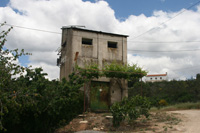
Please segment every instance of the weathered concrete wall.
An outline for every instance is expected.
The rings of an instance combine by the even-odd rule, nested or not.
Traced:
[[[119,86],[119,85],[116,80],[112,79],[110,81],[110,88],[111,100],[111,104],[115,103],[113,102],[118,102],[122,100],[122,91],[120,87]]]
[[[110,82],[110,88],[111,100],[111,104],[115,103],[113,102],[118,102],[122,100],[124,97],[128,97],[127,81],[122,79],[117,81],[116,79],[111,79]]]
[[[66,42],[66,46],[62,48],[61,52],[61,56],[65,62],[61,65],[60,70],[60,79],[64,78],[65,76],[68,80],[68,75],[73,72],[75,66],[75,62],[74,59],[77,51],[79,53],[78,56],[77,61],[76,61],[79,66],[83,67],[91,62],[95,63],[99,65],[99,68],[102,68],[106,63],[110,63],[114,61],[125,64],[127,63],[127,36],[120,35],[106,34],[102,32],[93,32],[85,30],[81,30],[72,28],[63,28],[62,41],[62,45],[65,41]],[[113,80],[108,78],[103,77],[98,79],[94,79],[94,81],[99,81],[110,82],[110,91],[111,101],[110,99],[111,104],[117,101],[121,101],[122,97],[128,96],[127,87],[127,83],[126,81],[122,81],[123,88],[125,88],[126,89],[121,89],[117,83]],[[82,38],[92,39],[92,45],[86,45],[82,44]],[[108,41],[117,43],[117,48],[112,48],[108,47]],[[89,99],[89,90],[87,89],[88,94],[87,96]]]
[[[72,30],[63,30],[62,39],[61,48],[61,63],[62,61],[60,68],[60,79],[64,78],[65,77],[68,81],[68,76],[71,72],[72,74],[73,68],[73,57],[72,55],[73,51],[71,50],[73,47],[73,37],[71,33],[72,33]],[[66,42],[66,45],[64,46],[62,46],[65,42]]]
[[[100,67],[101,68],[103,64],[103,61],[120,61],[124,63],[125,65],[127,62],[127,48],[126,39],[125,37],[121,37],[94,33],[82,31],[78,31],[74,30],[72,34],[73,34],[73,38],[72,43],[73,41],[72,54],[72,58],[74,58],[76,52],[79,52],[79,57],[78,55],[79,60],[81,58],[86,60],[90,59],[91,60],[98,60],[98,64]],[[82,38],[85,38],[92,39],[92,45],[83,45],[82,42]],[[117,42],[117,48],[108,48],[107,43],[108,41]]]

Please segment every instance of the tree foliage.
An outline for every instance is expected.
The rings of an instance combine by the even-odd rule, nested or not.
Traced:
[[[163,105],[163,102],[159,102],[164,100],[164,101],[169,104],[183,103],[186,102],[198,102],[200,99],[200,82],[197,78],[197,80],[176,81],[176,80],[169,81],[155,82],[153,83],[149,82],[143,83],[145,82],[140,83],[138,82],[131,86],[129,86],[129,97],[131,97],[140,94],[141,96],[141,92],[142,90],[142,95],[148,97],[153,105],[158,107]]]
[[[95,78],[97,79],[102,76],[103,76],[101,71],[100,70],[98,65],[94,63],[89,64],[85,65],[85,67],[83,68],[77,65],[76,67],[77,73],[75,74],[82,76],[80,77],[84,77],[84,82],[86,82],[90,81],[90,80]]]
[[[23,55],[30,55],[22,50],[19,53],[19,49],[10,50],[5,47],[6,37],[12,28],[10,28],[6,31],[1,31],[0,38],[0,89],[0,132],[4,131],[13,132],[52,132],[60,125],[68,122],[79,114],[83,111],[83,94],[78,89],[83,85],[83,81],[73,73],[70,76],[69,82],[64,79],[60,82],[55,80],[51,81],[45,78],[47,74],[42,72],[42,68],[37,68],[33,69],[29,67],[23,67],[16,63],[19,57]]]
[[[85,66],[85,68],[82,68],[77,66],[77,70],[80,75],[85,78],[85,82],[87,82],[94,78],[98,79],[100,77],[105,77],[110,78],[116,81],[116,82],[119,86],[122,92],[124,90],[126,86],[122,85],[125,83],[125,80],[130,81],[136,81],[138,80],[147,74],[147,72],[140,67],[137,66],[137,64],[131,64],[133,65],[127,64],[118,63],[115,61],[109,64],[106,64],[101,70],[98,65],[93,63],[90,64]]]
[[[105,65],[101,70],[98,65],[94,63],[87,65],[83,68],[82,68],[78,66],[77,65],[77,69],[81,76],[85,77],[90,80],[96,78],[103,77],[119,79],[133,80],[136,79],[141,78],[147,74],[147,72],[140,67],[137,66],[137,64],[129,65],[131,64],[126,64],[118,63],[114,61],[112,63],[108,64]]]
[[[110,64],[108,64],[103,68],[104,72],[103,70],[103,75],[105,75],[107,77],[112,78],[123,79],[132,80],[136,78],[141,78],[147,74],[147,72],[143,70],[135,64],[132,65],[128,64],[124,64],[113,62]]]

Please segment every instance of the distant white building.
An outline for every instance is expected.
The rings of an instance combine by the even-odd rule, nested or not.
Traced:
[[[146,76],[146,82],[154,82],[167,81],[168,77],[167,79],[167,71],[166,74],[151,74]]]

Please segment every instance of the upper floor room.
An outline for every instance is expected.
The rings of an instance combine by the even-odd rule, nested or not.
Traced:
[[[61,56],[71,56],[73,57],[77,52],[79,53],[79,57],[87,58],[91,58],[101,60],[117,60],[126,61],[127,55],[127,35],[123,35],[119,34],[105,32],[92,30],[76,27],[63,27],[62,30]]]

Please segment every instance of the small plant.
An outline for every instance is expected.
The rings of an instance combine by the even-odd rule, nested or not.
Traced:
[[[148,98],[140,96],[136,95],[138,96],[133,97],[130,99],[126,98],[121,101],[122,102],[114,103],[111,108],[112,109],[110,109],[113,116],[113,125],[114,127],[118,127],[122,121],[127,120],[130,122],[135,120],[141,116],[142,115],[144,115],[147,119],[149,115],[150,103],[147,99]]]
[[[111,106],[111,110],[113,117],[113,123],[114,127],[118,127],[120,124],[125,118],[125,108],[123,106],[122,107],[120,103],[114,103],[112,107]]]

